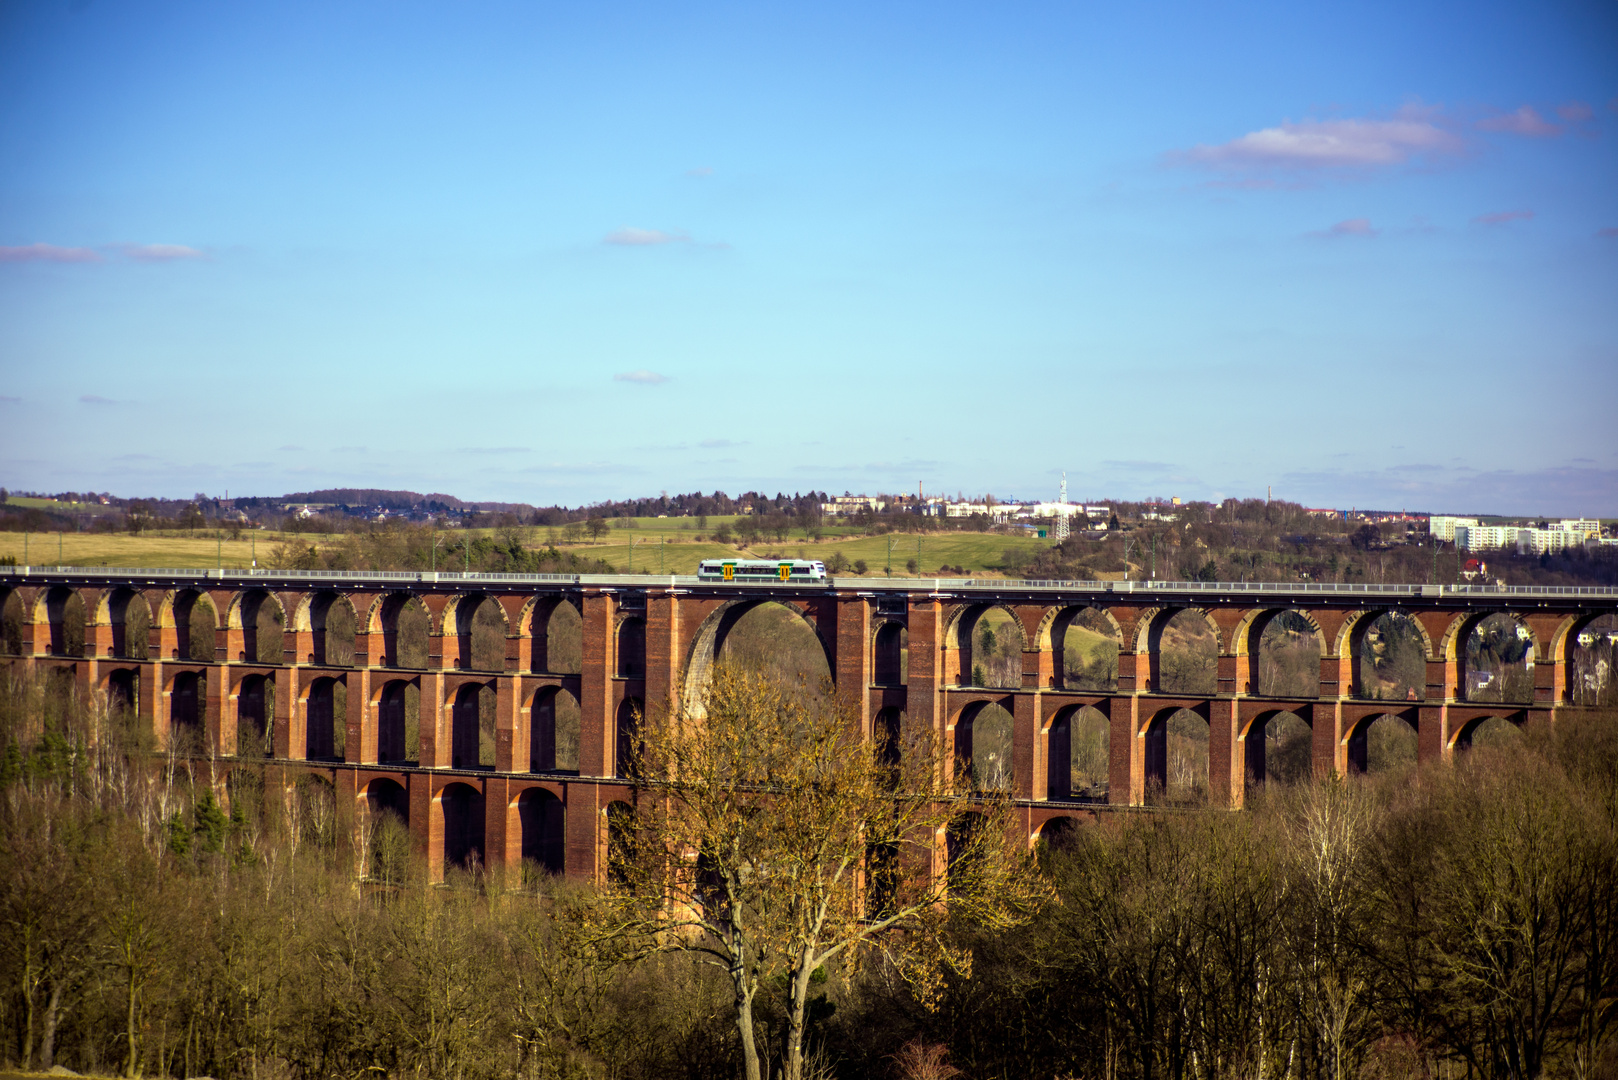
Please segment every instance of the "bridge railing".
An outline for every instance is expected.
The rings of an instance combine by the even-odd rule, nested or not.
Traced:
[[[928,578],[897,577],[834,577],[822,582],[717,582],[692,575],[488,573],[484,572],[233,569],[40,566],[2,566],[0,580],[65,577],[93,580],[158,580],[199,583],[322,582],[515,585],[553,584],[622,588],[714,586],[769,590],[809,590],[829,588],[859,591],[1112,593],[1311,596],[1532,598],[1536,597],[1601,598],[1618,597],[1618,587],[1390,584],[1380,583],[1141,581],[1073,581],[1050,579]]]

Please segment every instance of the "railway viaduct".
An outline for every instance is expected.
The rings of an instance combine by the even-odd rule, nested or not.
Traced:
[[[992,704],[1011,716],[1006,781],[1031,838],[1051,823],[1143,804],[1165,775],[1167,718],[1186,709],[1207,724],[1207,798],[1235,808],[1263,777],[1265,725],[1285,712],[1303,719],[1316,775],[1363,771],[1368,725],[1395,715],[1415,730],[1420,760],[1440,760],[1466,748],[1477,725],[1496,717],[1515,725],[1552,724],[1579,715],[1571,672],[1584,628],[1614,626],[1618,589],[844,578],[814,584],[706,582],[693,577],[161,570],[0,567],[0,608],[6,619],[0,661],[15,672],[43,674],[136,712],[161,748],[187,734],[222,776],[246,760],[287,782],[313,774],[332,784],[340,823],[386,808],[400,814],[435,873],[470,856],[514,868],[525,859],[581,879],[602,875],[613,810],[632,797],[622,761],[636,715],[699,691],[730,630],[748,610],[770,601],[788,606],[815,633],[842,704],[868,735],[899,725],[926,725],[969,756],[973,717]],[[1387,615],[1410,621],[1426,680],[1394,700],[1370,695],[1365,638]],[[1527,648],[1515,701],[1502,701],[1467,670],[1467,638],[1490,617],[1504,616]],[[1306,694],[1262,694],[1264,630],[1285,612],[1312,642]],[[1088,707],[1105,719],[1106,794],[1082,799],[1068,791],[1065,747],[1072,719]],[[975,686],[974,626],[995,608],[1021,638],[1021,685]],[[1164,671],[1164,628],[1188,616],[1216,641],[1197,693],[1172,686]],[[1069,678],[1062,660],[1063,637],[1082,622],[1117,646],[1116,668],[1101,685]]]

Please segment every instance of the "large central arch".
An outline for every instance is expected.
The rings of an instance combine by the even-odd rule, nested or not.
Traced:
[[[793,612],[815,636],[828,677],[834,682],[836,677],[836,658],[802,604],[769,598],[729,600],[709,614],[700,625],[687,655],[682,699],[688,714],[699,717],[705,715],[704,701],[712,681],[715,662],[728,636],[741,619],[753,611],[766,605],[774,604]]]

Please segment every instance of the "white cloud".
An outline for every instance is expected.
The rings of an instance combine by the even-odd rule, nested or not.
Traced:
[[[1554,137],[1562,134],[1562,128],[1545,120],[1532,106],[1524,105],[1514,111],[1487,118],[1478,122],[1477,127],[1482,131],[1501,132],[1536,138]]]
[[[669,377],[652,371],[642,369],[613,375],[613,381],[652,385],[656,385],[669,381]]]
[[[1386,120],[1356,119],[1290,122],[1248,133],[1223,144],[1197,146],[1176,156],[1182,160],[1211,167],[1244,169],[1259,168],[1314,169],[1385,167],[1400,164],[1417,157],[1458,154],[1465,148],[1462,139],[1433,122],[1428,111],[1415,111],[1411,114]]]
[[[35,243],[30,245],[16,246],[0,246],[0,262],[26,262],[33,261],[75,263],[97,263],[103,261],[103,257],[93,249],[81,247],[66,247],[44,243]]]
[[[1335,237],[1360,237],[1369,238],[1377,236],[1379,232],[1367,218],[1353,218],[1340,221],[1332,225],[1329,229],[1311,234],[1316,236]]]
[[[207,257],[202,251],[185,245],[157,243],[153,244],[129,244],[119,245],[117,250],[130,259],[142,262],[162,262],[191,259],[199,259]]]
[[[621,246],[654,246],[672,243],[683,243],[690,242],[690,237],[683,232],[646,229],[625,226],[617,229],[607,235],[602,241],[608,245]]]

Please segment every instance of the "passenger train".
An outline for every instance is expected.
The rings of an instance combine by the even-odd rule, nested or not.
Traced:
[[[710,559],[701,561],[698,568],[698,578],[705,581],[800,582],[823,581],[827,579],[825,564],[817,560]]]

